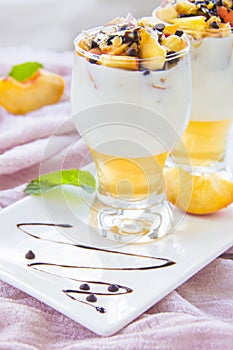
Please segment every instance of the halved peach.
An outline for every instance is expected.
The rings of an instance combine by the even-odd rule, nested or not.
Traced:
[[[57,103],[61,98],[63,94],[65,85],[64,80],[62,77],[56,74],[48,72],[44,70],[40,69],[36,73],[32,78],[24,82],[20,82],[9,76],[5,78],[0,79],[0,105],[4,108],[11,113],[16,114],[25,114],[28,112],[41,108],[42,106]]]
[[[215,174],[204,174],[199,176],[191,174],[181,168],[170,168],[165,171],[165,175],[166,192],[168,200],[182,210],[188,213],[199,215],[210,214],[226,207],[233,203],[233,182],[225,179]]]

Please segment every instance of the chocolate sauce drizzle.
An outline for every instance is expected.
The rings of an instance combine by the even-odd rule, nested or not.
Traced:
[[[27,264],[28,267],[32,268],[41,272],[61,278],[77,282],[93,285],[93,288],[97,286],[106,286],[106,292],[101,291],[74,289],[63,289],[62,292],[68,297],[78,302],[89,306],[93,308],[98,312],[103,314],[107,312],[105,308],[101,306],[96,306],[91,303],[82,300],[77,298],[77,295],[89,295],[93,294],[98,296],[102,296],[106,297],[111,296],[117,296],[132,293],[133,289],[122,285],[116,284],[118,288],[117,290],[113,292],[109,291],[109,286],[112,286],[112,283],[100,281],[89,281],[81,280],[74,278],[64,276],[51,272],[45,270],[42,268],[48,266],[53,267],[77,269],[100,270],[128,271],[131,270],[148,270],[160,268],[170,266],[175,264],[175,262],[165,258],[158,258],[144,255],[122,252],[100,248],[81,244],[76,244],[43,238],[30,232],[22,227],[29,226],[46,226],[66,228],[71,228],[74,226],[67,224],[37,223],[20,223],[16,225],[18,229],[31,237],[37,239],[67,246],[72,246],[76,248],[80,248],[90,250],[98,251],[103,253],[120,255],[145,259],[160,261],[162,262],[162,265],[141,266],[135,267],[103,267],[89,266],[69,265],[46,262],[35,262]]]
[[[175,264],[175,262],[169,259],[164,258],[160,258],[149,256],[137,254],[123,252],[101,248],[80,244],[76,244],[65,242],[41,238],[38,236],[29,232],[22,228],[24,226],[50,226],[55,227],[70,228],[74,226],[67,224],[38,223],[19,223],[16,227],[26,234],[32,237],[37,239],[41,239],[48,242],[53,242],[59,244],[71,246],[79,248],[97,251],[104,253],[114,254],[119,255],[135,257],[140,258],[147,259],[164,262],[162,265],[143,266],[137,267],[125,267],[121,268],[115,267],[100,267],[78,266],[60,265],[52,264],[44,262],[41,262],[30,264],[31,266],[42,265],[47,265],[65,267],[82,269],[105,270],[121,270],[125,271],[130,270],[148,270],[160,268],[170,266]]]

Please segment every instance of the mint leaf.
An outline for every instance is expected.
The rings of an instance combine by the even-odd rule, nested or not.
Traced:
[[[8,75],[9,76],[13,77],[15,80],[20,81],[20,82],[28,79],[31,78],[38,69],[43,68],[42,64],[37,62],[28,62],[24,63],[13,66],[11,70]]]
[[[76,169],[71,169],[69,170],[61,170],[47,174],[41,176],[30,182],[25,188],[24,192],[29,195],[39,195],[48,192],[48,191],[61,185],[68,184],[74,186],[79,186],[86,190],[86,191],[91,192],[95,191],[96,187],[96,183],[95,179],[92,174],[87,171]]]

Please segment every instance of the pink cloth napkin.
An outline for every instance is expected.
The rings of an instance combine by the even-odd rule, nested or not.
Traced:
[[[138,349],[181,350],[185,349],[216,350],[233,350],[233,260],[218,258],[213,262],[118,333],[110,337],[100,337],[46,305],[4,282],[0,282],[0,350],[69,350],[110,349],[129,350]],[[66,81],[66,92],[61,102],[56,105],[48,106],[24,116],[12,116],[0,108],[0,207],[5,207],[23,197],[23,190],[27,182],[35,177],[41,172],[48,172],[61,168],[78,167],[84,163],[90,161],[86,148],[69,121],[69,104],[68,100],[72,58],[71,53],[33,52],[28,49],[6,49],[0,51],[0,74],[6,74],[12,64],[21,61],[32,59],[40,61],[49,69],[63,75]],[[233,254],[233,247],[227,252]]]

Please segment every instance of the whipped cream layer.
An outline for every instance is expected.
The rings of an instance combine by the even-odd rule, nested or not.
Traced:
[[[185,129],[189,120],[190,104],[191,88],[191,82],[189,78],[189,61],[188,57],[182,58],[177,65],[168,70],[158,71],[150,71],[150,73],[145,75],[140,71],[132,71],[108,67],[89,63],[85,58],[75,55],[74,69],[73,73],[71,94],[72,114],[75,118],[75,122],[78,129],[88,146],[101,152],[118,156],[131,157],[148,156],[148,152],[154,155],[162,153],[169,150],[178,139]],[[88,108],[110,103],[125,103],[151,109],[155,115],[154,121],[149,115],[148,120],[146,114],[141,113],[141,119],[138,124],[143,130],[135,126],[137,121],[134,116],[134,107],[131,113],[129,107],[123,116],[117,116],[114,110],[108,114],[108,119],[103,115],[98,114],[93,117],[93,123],[96,127],[90,132],[91,124],[86,114],[82,113],[77,113]],[[123,125],[129,124],[127,132],[124,136],[129,142],[127,147],[125,142],[119,141],[116,148],[116,142],[114,142],[114,146],[111,150],[110,143],[102,141],[110,140],[115,141],[122,137],[122,129],[117,129],[113,125],[118,122]],[[134,144],[140,139],[141,146],[141,150]],[[153,137],[149,137],[150,130],[153,131]],[[140,114],[138,110],[137,119]],[[80,130],[79,124],[82,125]],[[121,104],[119,108],[123,108]]]
[[[222,38],[206,38],[199,40],[192,39],[191,55],[192,65],[192,75],[193,87],[191,120],[198,121],[218,121],[233,118],[232,99],[233,66],[233,34]]]

